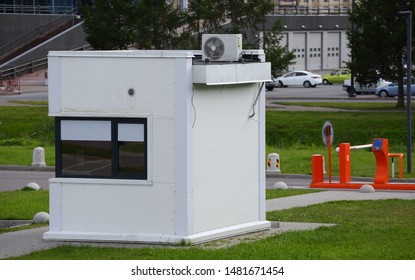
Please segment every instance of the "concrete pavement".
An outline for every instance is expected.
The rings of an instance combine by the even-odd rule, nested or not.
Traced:
[[[53,178],[55,174],[52,168],[32,169],[28,167],[19,167],[15,168],[10,165],[9,169],[3,166],[4,167],[0,167],[0,191],[3,191],[20,189],[27,185],[28,183],[33,182],[37,183],[42,189],[48,189],[49,185],[48,182],[49,178]]]

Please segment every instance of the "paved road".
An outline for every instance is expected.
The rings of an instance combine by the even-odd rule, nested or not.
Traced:
[[[380,98],[373,94],[360,94],[353,97],[349,97],[347,93],[343,90],[341,85],[319,85],[314,88],[294,87],[280,88],[276,88],[272,91],[266,91],[266,95],[268,99],[290,100],[294,99],[295,100],[315,101],[317,99],[324,99],[336,101],[342,100],[348,102],[396,102],[397,98]]]
[[[14,190],[23,188],[27,184],[31,182],[37,183],[40,187],[44,189],[48,189],[49,185],[48,180],[55,177],[54,171],[38,171],[16,170],[4,170],[4,167],[0,167],[0,191]],[[311,176],[301,175],[292,175],[282,174],[278,176],[271,176],[267,177],[266,184],[267,188],[272,188],[276,182],[281,181],[285,182],[288,186],[293,187],[308,187],[311,181]]]
[[[19,170],[21,171],[13,170],[0,170],[0,191],[12,190],[21,189],[30,182],[34,182],[38,184],[41,188],[46,189],[50,188],[48,182],[49,178],[53,178],[55,175],[53,171],[29,171]]]

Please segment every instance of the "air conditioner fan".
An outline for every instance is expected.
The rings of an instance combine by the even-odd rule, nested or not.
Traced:
[[[224,43],[220,38],[216,37],[209,37],[205,42],[203,48],[206,57],[212,60],[217,60],[221,58],[224,55],[225,51],[225,47]]]

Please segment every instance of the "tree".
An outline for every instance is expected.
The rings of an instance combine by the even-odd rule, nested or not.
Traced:
[[[200,0],[190,2],[189,7],[189,18],[188,16],[189,29],[197,35],[197,40],[195,43],[200,46],[201,42],[201,35],[206,32],[213,33],[242,33],[242,30],[245,30],[249,28],[255,28],[258,24],[263,22],[266,14],[273,10],[275,4],[270,0],[257,1],[253,0],[226,0],[222,1],[214,0]]]
[[[125,49],[132,47],[146,49],[174,49],[176,45],[180,42],[180,37],[178,31],[183,24],[184,17],[182,12],[175,8],[171,2],[163,0],[94,0],[91,4],[86,4],[81,7],[81,12],[84,19],[83,27],[86,34],[86,38],[93,48],[98,49]]]
[[[81,11],[84,18],[84,22],[83,27],[86,34],[86,39],[93,48],[101,50],[106,49],[126,49],[133,41],[133,23],[134,1],[114,0],[94,0],[92,6],[91,4],[87,4],[81,7]]]
[[[350,15],[350,20],[353,26],[347,33],[352,60],[348,64],[357,82],[362,83],[369,81],[376,81],[380,76],[388,80],[394,80],[398,82],[399,87],[397,107],[404,107],[403,82],[403,78],[405,74],[403,63],[403,51],[406,45],[406,29],[405,18],[398,14],[399,11],[410,10],[415,11],[415,1],[396,1],[374,0],[361,0],[354,7]]]
[[[201,38],[203,33],[241,33],[246,36],[247,30],[253,30],[254,33],[261,29],[265,20],[265,15],[274,9],[274,1],[236,0],[227,0],[223,1],[211,0],[190,1],[189,8],[189,15],[188,20],[189,24],[189,28],[194,34],[198,34],[193,42],[193,48],[199,48],[201,44]],[[277,21],[270,32],[265,32],[264,36],[266,44],[265,52],[267,61],[271,62],[272,74],[277,75],[286,70],[289,65],[294,63],[295,56],[293,52],[288,51],[287,47],[279,45],[282,39],[281,32],[282,26],[280,21]],[[264,41],[260,41],[253,45],[245,44],[246,47],[262,47],[257,44],[264,44]]]
[[[135,36],[134,40],[136,48],[145,49],[175,49],[180,41],[179,32],[183,25],[185,20],[184,13],[173,7],[171,2],[163,0],[142,0],[137,3],[134,25]]]
[[[125,49],[129,48],[148,49],[199,49],[201,45],[201,34],[206,33],[243,33],[250,29],[257,30],[265,20],[265,15],[274,8],[273,0],[258,1],[254,0],[207,0],[191,1],[186,12],[179,10],[173,6],[172,1],[158,0],[93,0],[84,5],[81,10],[84,20],[84,30],[87,35],[87,40],[94,49]],[[267,60],[272,62],[273,73],[277,73],[286,68],[293,58],[293,54],[284,47],[279,46],[281,38],[279,34],[281,29],[281,25],[266,34],[267,47],[266,52]]]
[[[264,49],[267,62],[271,62],[271,72],[275,77],[286,71],[288,65],[294,64],[296,56],[293,51],[289,51],[287,46],[281,46],[281,42],[282,38],[281,31],[282,26],[280,21],[277,21],[274,25],[271,31],[265,33],[265,45]]]

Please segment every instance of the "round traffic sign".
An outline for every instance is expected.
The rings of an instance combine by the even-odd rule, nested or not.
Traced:
[[[334,130],[332,124],[328,121],[326,121],[323,126],[322,131],[322,136],[323,142],[325,145],[326,146],[330,145],[330,147],[333,143],[334,135]]]

